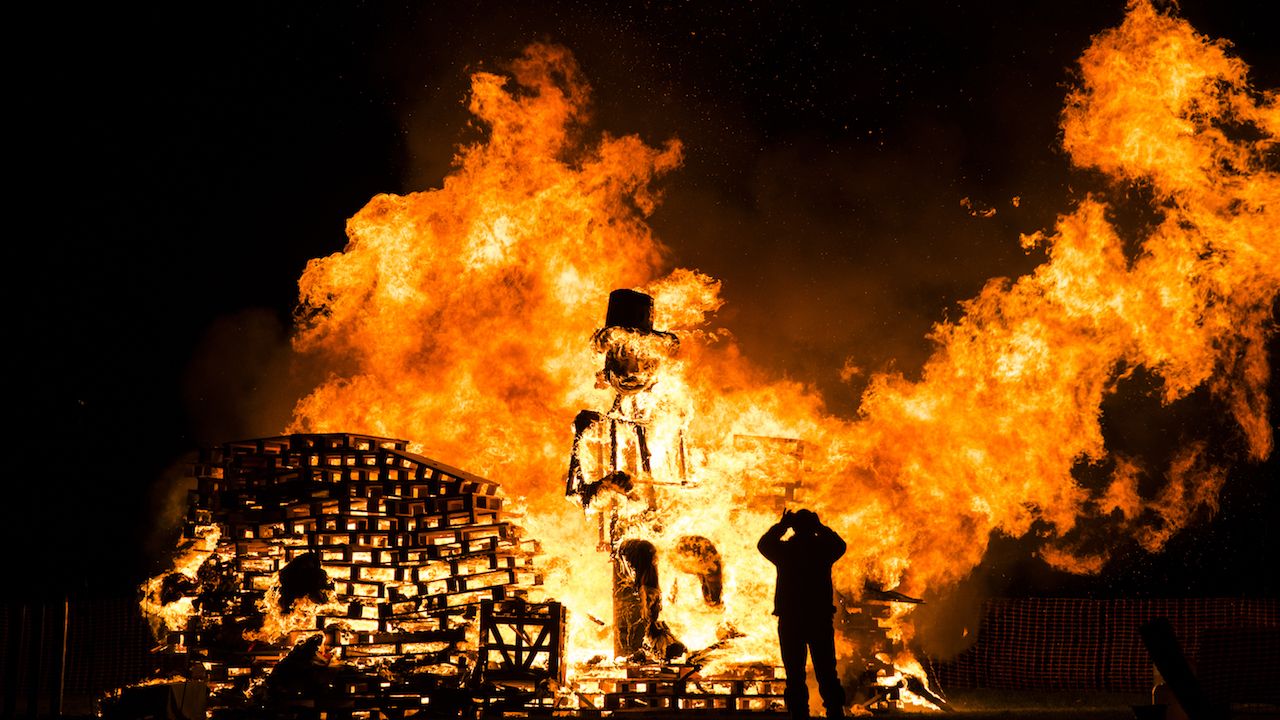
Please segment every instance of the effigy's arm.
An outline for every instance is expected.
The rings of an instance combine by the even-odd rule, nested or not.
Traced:
[[[609,490],[629,496],[634,486],[632,473],[618,467],[629,463],[619,461],[620,448],[624,455],[629,448],[628,439],[633,446],[638,435],[633,424],[614,420],[596,411],[584,410],[574,419],[575,435],[566,482],[566,497],[578,497],[584,508],[589,507],[593,499],[603,491]],[[627,436],[620,439],[618,435],[620,424]]]
[[[574,419],[574,436],[566,482],[565,497],[581,496],[589,483],[587,474],[593,466],[599,465],[599,449],[593,446],[593,439],[588,436],[592,428],[604,423],[604,418],[601,413],[589,410],[583,410]],[[584,506],[590,502],[584,501]]]

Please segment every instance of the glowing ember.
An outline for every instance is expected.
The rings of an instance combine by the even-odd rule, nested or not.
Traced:
[[[207,525],[196,528],[193,538],[184,542],[175,554],[171,572],[148,579],[141,589],[142,597],[140,603],[143,614],[150,622],[154,634],[160,636],[164,630],[175,631],[182,629],[193,612],[193,598],[199,569],[215,551],[221,537],[221,529],[215,525]]]

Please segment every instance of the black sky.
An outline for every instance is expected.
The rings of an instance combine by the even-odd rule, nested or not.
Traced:
[[[775,372],[819,385],[837,412],[852,413],[860,387],[842,385],[837,371],[847,358],[868,369],[917,370],[929,351],[925,333],[994,276],[1017,276],[1040,261],[1019,249],[1017,234],[1045,228],[1098,180],[1070,170],[1058,147],[1057,119],[1076,59],[1093,34],[1121,21],[1122,3],[830,3],[831,9],[785,3],[358,3],[337,7],[297,2],[47,10],[18,24],[32,46],[15,68],[10,107],[16,118],[10,216],[12,315],[12,452],[18,455],[3,516],[5,531],[26,548],[16,562],[49,592],[124,592],[150,570],[157,510],[184,455],[201,445],[277,430],[304,378],[282,378],[287,326],[304,262],[344,247],[343,223],[374,194],[438,187],[457,144],[478,138],[464,110],[468,70],[500,67],[533,39],[562,43],[573,50],[595,90],[593,129],[685,142],[686,164],[662,183],[667,199],[651,221],[679,264],[722,278],[728,304],[721,316],[752,357]],[[1003,540],[989,570],[1006,591],[1030,593],[1271,594],[1277,591],[1274,570],[1246,571],[1277,556],[1265,527],[1278,508],[1275,459],[1233,474],[1216,519],[1202,521],[1158,559],[1127,552],[1104,578],[1074,579],[1049,572]],[[1280,88],[1280,54],[1262,2],[1182,2],[1182,13],[1201,33],[1231,39],[1261,88]],[[1153,424],[1161,434],[1208,422],[1195,399]],[[977,219],[960,205],[965,198],[998,214]]]

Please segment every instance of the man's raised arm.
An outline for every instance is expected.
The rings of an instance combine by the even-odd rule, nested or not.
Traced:
[[[847,544],[836,532],[829,527],[824,525],[819,525],[817,532],[817,536],[823,549],[832,563],[844,555],[847,549]]]
[[[760,553],[767,559],[776,564],[777,558],[781,555],[782,545],[781,538],[791,526],[791,511],[785,511],[780,521],[771,526],[758,541],[757,547]]]

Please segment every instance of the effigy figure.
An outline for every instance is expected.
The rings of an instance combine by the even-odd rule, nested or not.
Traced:
[[[604,326],[592,336],[593,348],[606,356],[597,382],[616,391],[609,411],[582,410],[574,420],[575,433],[565,491],[599,516],[599,543],[610,552],[613,564],[614,654],[634,659],[673,660],[687,650],[661,618],[662,600],[658,574],[658,547],[649,539],[662,535],[662,495],[687,485],[688,463],[684,439],[685,414],[653,391],[680,345],[677,336],[653,328],[654,304],[651,295],[623,288],[611,292]],[[704,604],[715,609],[721,606],[722,564],[714,544],[703,536],[689,535],[677,538],[669,560],[677,570],[697,577]]]

